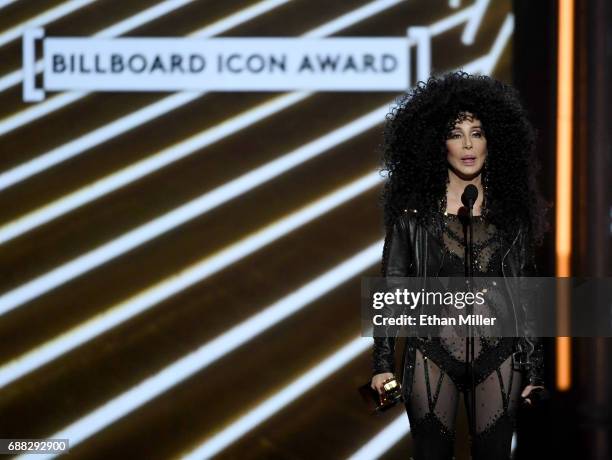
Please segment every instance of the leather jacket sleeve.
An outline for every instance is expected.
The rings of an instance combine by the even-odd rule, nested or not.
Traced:
[[[535,318],[535,309],[538,303],[537,296],[538,290],[534,282],[529,282],[528,287],[524,281],[520,283],[524,288],[521,293],[521,304],[522,302],[525,321],[525,335],[524,342],[527,348],[525,351],[527,367],[526,375],[528,383],[532,385],[544,385],[543,344],[541,338],[535,336],[536,331]],[[520,268],[519,277],[523,278],[528,277],[537,277],[537,269],[533,255],[527,251],[525,243],[525,237],[521,237],[520,254]]]
[[[410,260],[407,228],[404,220],[404,216],[400,215],[396,221],[392,228],[388,229],[386,234],[383,252],[381,272],[383,277],[403,277],[408,276],[410,265]],[[392,326],[387,326],[382,328],[375,334],[372,357],[373,358],[372,375],[387,372],[395,373],[395,348],[396,338],[400,327]],[[392,281],[388,279],[387,284],[388,288]]]

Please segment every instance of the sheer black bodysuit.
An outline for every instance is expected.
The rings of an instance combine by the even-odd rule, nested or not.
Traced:
[[[461,392],[469,415],[471,402],[471,389],[470,376],[466,368],[466,337],[443,336],[428,338],[418,338],[412,389],[409,400],[405,402],[413,438],[415,459],[452,459],[455,435],[455,420]],[[515,337],[476,337],[474,347],[474,366],[476,403],[475,432],[471,437],[471,451],[473,459],[510,459],[512,438],[521,388],[521,374],[515,365],[513,356]],[[501,249],[496,229],[481,216],[475,216],[473,233],[474,243],[474,261],[473,272],[475,277],[501,277]],[[443,231],[439,236],[445,250],[440,277],[464,276],[465,235],[468,230],[463,217],[451,214],[443,214]]]

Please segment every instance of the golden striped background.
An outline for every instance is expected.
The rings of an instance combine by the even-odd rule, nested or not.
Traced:
[[[20,98],[21,35],[0,47],[0,100],[0,179],[14,180],[0,190],[0,339],[0,438],[70,437],[72,458],[175,458],[217,441],[219,458],[332,459],[350,457],[393,424],[396,437],[359,458],[409,458],[408,420],[400,407],[380,419],[368,415],[355,389],[370,377],[370,338],[359,338],[359,276],[378,274],[382,228],[378,196],[381,180],[373,178],[379,161],[374,149],[380,141],[384,114],[396,93],[325,93],[303,94],[243,93],[176,94],[142,93],[49,94],[43,103],[27,105]],[[61,8],[73,8],[43,24],[47,36],[90,36],[123,23],[122,36],[186,36],[195,32],[223,36],[405,36],[407,26],[440,24],[479,2],[426,1],[298,0],[273,3],[230,0],[173,2],[101,0],[81,3],[63,0],[19,0],[0,5],[0,34],[21,29],[25,22]],[[487,7],[472,45],[461,44],[465,21],[433,36],[432,69],[437,72],[465,66],[489,52],[510,12],[510,1],[497,1]],[[232,345],[231,328],[265,311],[280,313],[294,308],[291,313],[270,323],[246,342]],[[511,40],[504,44],[491,73],[497,78],[510,81]],[[260,167],[302,154],[311,156],[262,179]],[[179,212],[189,203],[202,207],[181,224]],[[128,246],[104,261],[119,240]],[[134,229],[153,232],[139,244]],[[255,8],[263,9],[242,21],[239,17]],[[318,278],[337,268],[330,281]],[[242,188],[234,197],[229,185]],[[18,84],[2,79],[13,74]],[[368,249],[358,261],[350,259]]]

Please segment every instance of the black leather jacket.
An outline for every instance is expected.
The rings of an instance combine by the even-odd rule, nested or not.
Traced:
[[[408,208],[396,221],[395,225],[386,234],[382,265],[382,276],[397,277],[406,277],[410,276],[421,277],[436,276],[440,269],[443,250],[435,237],[421,224],[417,220],[417,210]],[[543,352],[541,339],[536,337],[534,325],[529,319],[528,307],[522,301],[520,277],[536,276],[536,267],[532,258],[528,257],[524,240],[525,231],[521,228],[517,232],[510,247],[502,245],[503,256],[501,260],[503,276],[510,296],[514,315],[521,314],[526,318],[523,322],[526,336],[517,340],[518,355],[524,363],[522,367],[529,384],[536,385],[543,385]],[[387,372],[395,373],[395,354],[397,331],[385,337],[374,337],[372,375]],[[405,402],[410,396],[416,352],[416,337],[407,337],[402,361],[402,393]]]

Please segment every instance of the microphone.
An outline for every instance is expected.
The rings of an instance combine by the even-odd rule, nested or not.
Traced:
[[[478,196],[478,190],[476,186],[472,184],[467,184],[461,197],[462,204],[468,209],[469,215],[469,237],[466,242],[465,272],[467,280],[468,289],[472,291],[473,265],[472,267],[473,253],[473,228],[472,219],[473,207]],[[475,433],[476,406],[475,399],[476,389],[474,365],[475,357],[474,332],[470,323],[468,326],[468,335],[466,338],[466,369],[470,376],[471,407],[469,411],[472,415],[469,417],[471,433]],[[469,305],[468,310],[470,314],[473,312],[473,305]]]
[[[478,190],[476,186],[472,184],[468,184],[465,188],[461,198],[462,203],[469,209],[473,208],[474,204],[478,197]]]

